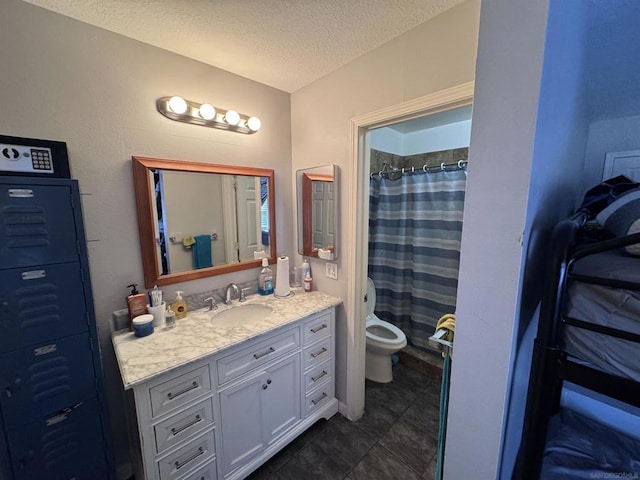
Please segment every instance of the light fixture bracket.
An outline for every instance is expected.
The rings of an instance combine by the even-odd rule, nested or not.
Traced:
[[[199,114],[200,108],[203,104],[186,100],[187,110],[183,113],[177,113],[171,110],[169,103],[172,96],[168,96],[157,99],[156,106],[159,113],[172,120],[187,123],[246,134],[254,134],[258,130],[253,130],[248,127],[249,116],[240,114],[240,122],[236,125],[230,125],[224,119],[228,110],[226,110],[215,107],[215,115],[213,119],[209,120],[202,118]]]

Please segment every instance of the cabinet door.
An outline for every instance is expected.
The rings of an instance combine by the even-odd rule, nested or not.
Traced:
[[[264,377],[261,373],[222,390],[219,395],[221,412],[222,452],[222,460],[225,474],[247,462],[261,452],[264,447],[264,440],[261,401],[263,391]]]
[[[0,188],[0,264],[5,268],[12,268],[70,262],[78,259],[78,248],[76,242],[76,230],[71,190],[67,185],[60,186],[46,185],[25,185],[18,183],[1,183]]]
[[[301,391],[300,370],[300,355],[295,355],[266,369],[264,380],[261,400],[262,400],[264,431],[267,436],[265,440],[269,445],[301,419],[300,406]]]
[[[58,411],[91,397],[95,396],[95,382],[91,349],[88,332],[79,335],[67,337],[6,354],[0,355],[0,403],[5,425],[13,427],[25,424],[32,420],[35,411],[45,415],[55,415]]]
[[[46,265],[38,267],[0,270],[0,352],[5,352],[87,331],[87,309],[84,298],[84,288],[80,262]]]

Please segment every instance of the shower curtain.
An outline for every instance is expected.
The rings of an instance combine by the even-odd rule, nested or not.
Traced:
[[[378,317],[399,327],[413,345],[425,348],[439,318],[446,313],[454,313],[456,300],[463,210],[466,181],[466,170],[457,169],[452,171],[403,175],[396,179],[371,177],[370,186],[369,254],[369,276],[375,284],[377,297],[375,312]]]

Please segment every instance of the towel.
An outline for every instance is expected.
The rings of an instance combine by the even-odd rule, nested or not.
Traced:
[[[183,238],[182,242],[185,248],[190,248],[195,244],[195,240],[193,236],[188,236]]]
[[[440,329],[448,330],[444,338],[444,339],[450,342],[453,342],[455,327],[455,318],[456,318],[455,314],[446,314],[441,317],[438,321],[436,327],[436,331]]]
[[[211,236],[206,234],[194,236],[195,242],[192,246],[192,254],[193,268],[198,269],[212,267],[211,240]]]

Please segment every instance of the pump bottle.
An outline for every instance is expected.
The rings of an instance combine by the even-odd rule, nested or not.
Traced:
[[[133,331],[133,318],[143,314],[147,313],[146,304],[147,306],[147,297],[145,293],[140,293],[137,289],[137,284],[134,283],[127,286],[128,288],[132,288],[130,295],[126,296],[128,310],[129,314],[129,331]]]

